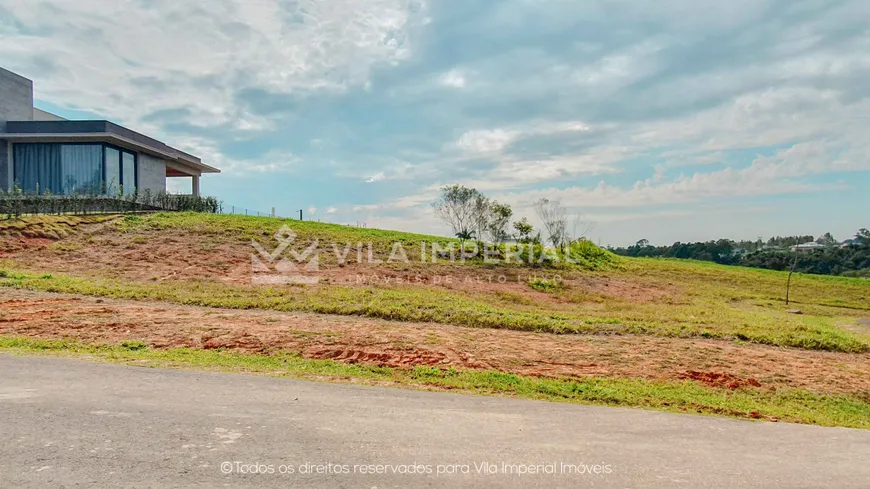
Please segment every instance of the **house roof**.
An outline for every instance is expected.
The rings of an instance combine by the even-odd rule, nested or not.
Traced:
[[[793,248],[824,248],[825,246],[821,244],[814,242],[806,242],[808,243],[804,243],[793,246]]]
[[[202,163],[200,158],[172,147],[162,142],[106,120],[86,120],[80,121],[58,120],[44,121],[7,121],[5,133],[0,133],[0,139],[24,142],[76,142],[99,141],[110,142],[129,149],[138,150],[188,166],[202,173],[219,173],[221,170]]]

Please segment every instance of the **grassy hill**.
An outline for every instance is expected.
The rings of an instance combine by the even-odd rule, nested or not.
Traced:
[[[436,350],[448,356],[465,347],[461,343],[447,349],[444,338],[420,340],[415,330],[437,324],[481,330],[510,330],[540,335],[510,340],[547,343],[553,334],[578,338],[559,348],[574,349],[579,343],[609,345],[618,337],[623,353],[591,351],[591,363],[579,364],[567,352],[562,360],[556,351],[552,360],[503,360],[497,369],[517,373],[530,364],[557,365],[556,371],[584,377],[618,370],[618,358],[632,348],[655,344],[658,370],[646,374],[641,366],[617,377],[645,377],[650,381],[741,377],[754,369],[752,361],[733,352],[715,368],[734,362],[732,372],[707,375],[712,366],[693,353],[701,342],[714,353],[727,345],[750,352],[758,359],[784,355],[782,348],[795,349],[809,368],[819,368],[838,382],[837,391],[868,397],[864,367],[837,370],[835,366],[870,360],[870,280],[797,274],[792,280],[791,305],[784,304],[786,273],[689,261],[617,257],[588,243],[574,251],[575,263],[504,260],[511,252],[502,250],[493,264],[478,258],[450,261],[443,249],[460,246],[456,239],[391,231],[281,219],[184,213],[121,216],[44,216],[0,221],[0,288],[67,293],[127,301],[149,301],[211,309],[221,318],[225,310],[301,312],[388,321],[397,328],[411,328],[387,345],[377,337],[362,336],[351,322],[339,332],[306,332],[302,335],[328,334],[323,345],[306,353],[317,358],[333,343],[349,341],[342,335],[351,335],[356,353],[338,361],[384,363],[391,354],[411,358],[406,365],[431,365],[417,360]],[[268,263],[252,243],[258,244],[267,255],[280,245],[279,237],[289,242],[281,257],[302,254],[316,242],[320,252],[317,271],[298,266],[292,273],[317,280],[310,283],[253,283],[261,275],[252,256]],[[296,334],[295,326],[257,339],[265,344]],[[808,385],[798,377],[770,378],[770,382],[791,386]],[[858,356],[836,360],[813,356],[821,352]],[[425,385],[444,384],[444,378],[427,373]],[[680,367],[670,367],[662,351],[671,351]],[[285,224],[294,236],[275,237]],[[250,340],[243,338],[226,343],[232,349]],[[282,275],[273,268],[280,258],[268,264],[268,274]],[[95,323],[103,338],[112,328]],[[656,408],[668,407],[662,397],[653,403]],[[599,371],[582,365],[604,365]],[[381,353],[362,354],[367,348]],[[51,324],[66,324],[61,317]]]
[[[719,338],[798,348],[860,352],[870,350],[870,337],[853,327],[859,318],[870,314],[870,285],[866,280],[835,277],[801,276],[794,280],[791,306],[784,305],[785,273],[686,261],[614,258],[602,251],[608,265],[597,271],[573,264],[552,268],[513,263],[486,264],[479,260],[460,262],[434,259],[429,252],[421,263],[419,250],[424,243],[446,245],[457,241],[440,237],[318,223],[239,216],[164,213],[147,216],[126,216],[87,233],[81,226],[86,219],[102,224],[106,217],[78,218],[68,238],[0,262],[8,278],[4,284],[41,290],[125,298],[149,298],[200,306],[308,311],[322,313],[358,315],[408,321],[428,321],[472,326],[560,333],[613,334],[645,334],[662,336]],[[278,243],[274,235],[286,224],[296,233],[293,249],[304,250],[317,239],[322,249],[318,285],[251,286],[251,240],[257,240],[270,252]],[[27,224],[32,230],[42,225],[52,233],[70,218],[39,217]],[[403,245],[409,260],[388,260],[395,242]],[[348,243],[352,245],[346,265],[338,265],[332,243],[343,253]],[[359,243],[363,263],[356,262]],[[372,258],[383,263],[368,263],[370,247]],[[798,307],[803,314],[788,313]]]

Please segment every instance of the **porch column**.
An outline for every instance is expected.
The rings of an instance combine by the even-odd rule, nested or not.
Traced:
[[[200,187],[199,182],[200,176],[196,175],[194,175],[190,178],[192,178],[192,194],[195,196],[200,196]]]

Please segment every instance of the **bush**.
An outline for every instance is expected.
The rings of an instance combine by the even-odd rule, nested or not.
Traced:
[[[103,213],[121,213],[143,211],[187,211],[207,213],[220,213],[222,204],[213,197],[171,194],[163,191],[154,193],[149,190],[125,196],[92,195],[82,194],[65,195],[27,194],[15,189],[9,192],[0,191],[0,215],[4,215],[8,218],[18,217],[24,214],[80,214]]]
[[[543,278],[535,277],[528,281],[531,288],[541,292],[552,292],[557,290],[561,288],[561,284],[555,280],[550,280]]]
[[[589,269],[603,269],[615,267],[618,260],[617,256],[610,252],[597,246],[589,240],[582,239],[572,242],[569,247],[568,252],[570,260],[577,265]]]

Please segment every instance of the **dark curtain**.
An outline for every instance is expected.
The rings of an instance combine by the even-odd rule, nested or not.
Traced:
[[[48,191],[54,194],[63,194],[63,186],[60,144],[50,144],[28,143],[24,144],[19,143],[14,145],[13,155],[14,163],[14,180],[18,187],[27,193],[34,193],[38,190],[41,195]]]
[[[92,145],[79,144],[75,145],[62,145],[61,155],[64,189],[64,194],[99,194],[101,190],[103,160],[102,145]]]
[[[23,143],[14,145],[14,181],[26,193],[34,193],[38,190],[40,194],[50,193],[55,195],[86,194],[99,194],[102,188],[103,154],[101,144],[61,144],[39,143]]]

